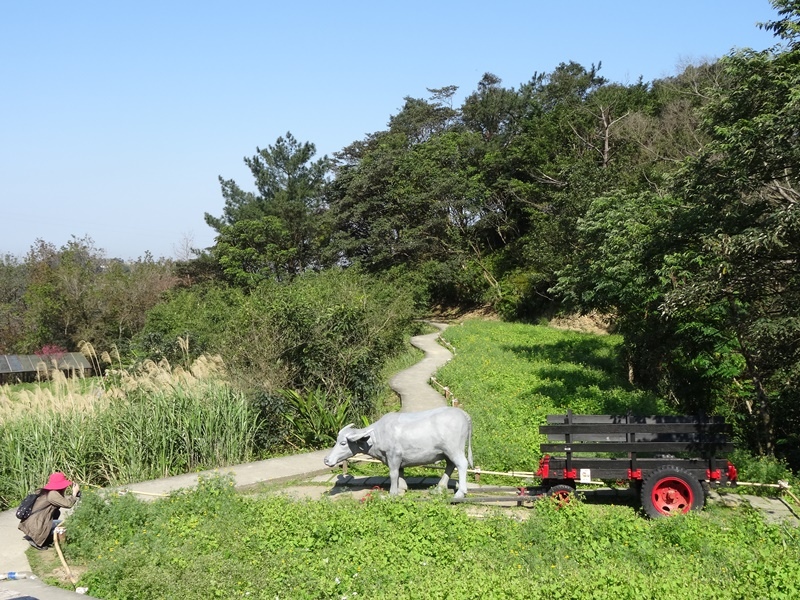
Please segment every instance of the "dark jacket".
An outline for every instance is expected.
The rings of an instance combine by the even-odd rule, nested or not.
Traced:
[[[29,518],[20,522],[18,529],[26,535],[38,546],[44,546],[52,531],[52,521],[58,518],[61,508],[71,508],[77,502],[77,497],[71,495],[67,496],[56,490],[40,490],[40,495],[36,500],[32,508],[33,512]]]

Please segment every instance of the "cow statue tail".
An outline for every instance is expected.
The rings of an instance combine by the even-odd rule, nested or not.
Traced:
[[[468,454],[467,456],[469,467],[472,468],[474,467],[473,462],[473,456],[471,442],[472,434],[472,430],[473,426],[471,417],[467,414],[468,424]]]

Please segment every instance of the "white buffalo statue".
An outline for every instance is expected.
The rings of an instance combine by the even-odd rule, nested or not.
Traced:
[[[340,430],[335,445],[324,459],[325,465],[332,467],[358,453],[363,453],[378,459],[389,467],[390,483],[390,496],[400,493],[401,471],[404,467],[430,464],[443,459],[446,463],[445,471],[438,485],[445,489],[455,467],[459,471],[459,483],[455,498],[463,498],[467,490],[467,468],[472,466],[473,462],[471,443],[472,421],[469,415],[461,409],[452,407],[443,407],[425,411],[402,413],[397,412],[386,414],[373,424],[365,428],[359,429],[350,424]],[[469,454],[463,453],[466,445]]]

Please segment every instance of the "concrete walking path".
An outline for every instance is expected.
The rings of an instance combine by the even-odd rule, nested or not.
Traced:
[[[430,334],[414,336],[410,339],[411,344],[425,353],[425,357],[413,366],[398,373],[390,379],[389,385],[401,398],[402,412],[416,412],[448,405],[446,399],[428,384],[430,377],[453,357],[452,353],[437,342],[441,331],[445,329],[448,325],[437,323],[430,323],[440,330]]]
[[[201,477],[231,474],[237,488],[245,488],[264,482],[276,483],[312,477],[316,475],[329,473],[334,469],[324,466],[323,459],[328,450],[275,458],[217,469],[131,484],[117,489],[134,494],[143,499],[153,499],[181,489],[195,487]],[[392,377],[389,385],[400,395],[403,412],[424,410],[446,405],[446,400],[427,383],[436,370],[452,358],[452,354],[437,343],[439,332],[429,334],[412,337],[411,344],[425,352],[425,357],[418,363]],[[0,576],[10,572],[31,572],[26,553],[29,546],[17,528],[18,522],[13,509],[0,513]],[[37,579],[21,579],[17,580],[0,580],[0,600],[64,600],[79,597],[77,593],[47,585]],[[441,332],[447,325],[434,324]]]

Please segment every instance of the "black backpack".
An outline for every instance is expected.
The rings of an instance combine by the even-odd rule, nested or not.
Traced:
[[[21,521],[23,521],[30,517],[33,513],[48,507],[46,506],[34,511],[33,506],[40,493],[35,492],[26,496],[16,510],[16,517]]]

